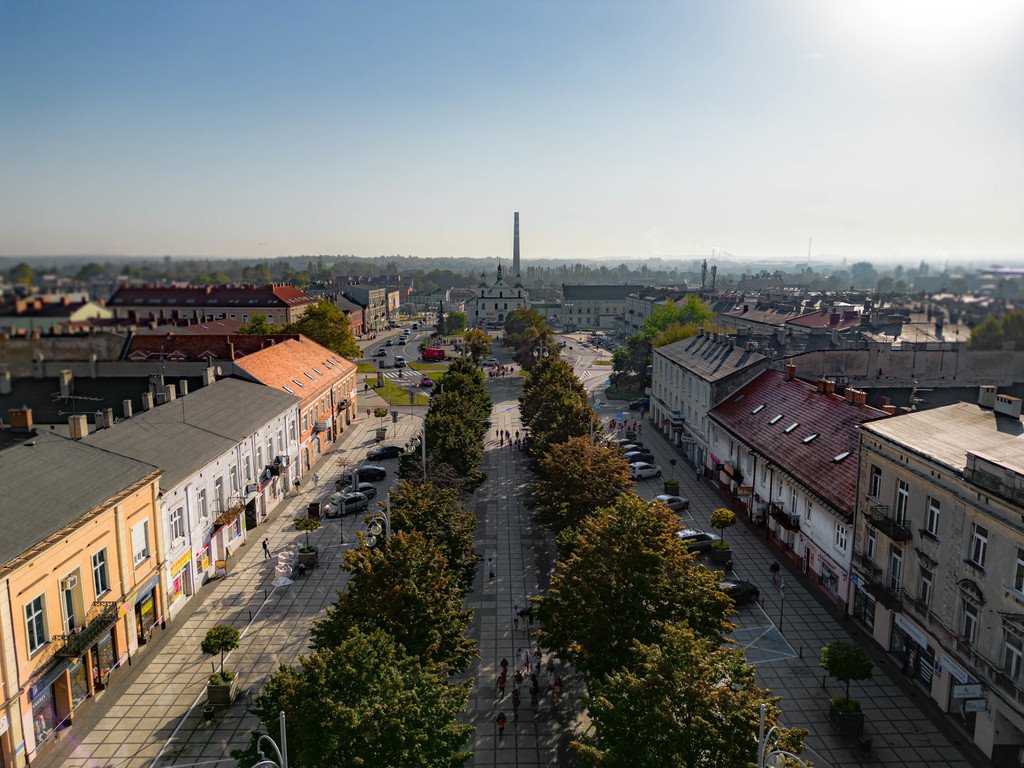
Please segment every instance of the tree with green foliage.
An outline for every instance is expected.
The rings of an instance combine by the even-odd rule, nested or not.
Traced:
[[[701,326],[711,321],[714,315],[713,311],[709,305],[701,300],[698,296],[691,295],[677,303],[670,301],[657,305],[645,319],[642,334],[646,339],[652,339],[659,333],[673,324]]]
[[[718,575],[699,565],[676,534],[679,528],[678,517],[665,507],[630,494],[620,495],[613,507],[599,510],[582,520],[568,558],[559,561],[547,595],[535,599],[540,625],[539,642],[595,681],[630,664],[634,657],[633,641],[652,645],[659,641],[663,627],[669,622],[683,622],[700,636],[721,640],[721,635],[731,627],[726,618],[732,610],[732,602],[721,589]]]
[[[543,358],[534,354],[538,349],[547,350],[548,356],[558,356],[558,350],[554,340],[554,331],[547,323],[546,318],[535,309],[515,309],[507,315],[504,328],[504,337],[506,346],[513,347],[513,357],[522,368],[529,370]]]
[[[595,725],[594,735],[573,743],[585,766],[599,768],[751,768],[757,763],[760,704],[766,704],[766,729],[778,725],[780,698],[756,684],[754,667],[745,662],[742,650],[722,645],[718,638],[701,636],[683,624],[669,623],[654,643],[635,643],[630,650],[632,657],[629,664],[595,685],[586,707]],[[801,752],[806,731],[802,729],[782,728],[780,746],[794,753]]]
[[[255,702],[255,713],[266,732],[280,744],[279,711],[286,712],[289,762],[304,768],[410,768],[462,768],[471,755],[464,748],[473,727],[459,722],[468,699],[472,680],[457,686],[449,685],[433,667],[423,665],[419,659],[406,653],[387,632],[356,627],[337,645],[302,658],[298,667],[281,666],[272,676]],[[259,761],[256,745],[259,735],[254,732],[248,749],[231,752],[241,768],[248,768]]]
[[[467,478],[455,468],[434,456],[428,455],[426,461],[426,471],[424,475],[422,453],[418,449],[412,452],[403,454],[399,459],[398,477],[414,484],[430,483],[437,487],[453,491],[458,495],[462,496],[471,490],[475,483],[467,482]]]
[[[430,482],[416,484],[403,480],[390,491],[390,518],[393,531],[416,530],[440,548],[463,593],[467,593],[472,587],[480,558],[474,548],[475,515],[463,506],[461,493],[455,489],[438,486]]]
[[[568,363],[558,357],[547,357],[540,361],[529,371],[525,374],[520,399],[520,412],[523,423],[530,427],[534,427],[538,412],[544,408],[545,400],[560,397],[562,393],[568,393],[582,400],[588,400],[587,391]]]
[[[632,484],[628,466],[620,448],[602,443],[596,444],[587,437],[573,437],[562,443],[551,445],[538,463],[538,478],[534,485],[537,501],[547,513],[557,530],[578,526],[583,520],[599,509],[612,506],[621,494],[630,492]]]
[[[378,629],[385,631],[410,654],[423,663],[439,667],[444,675],[463,671],[471,659],[476,657],[476,643],[465,635],[473,613],[463,609],[463,592],[439,545],[417,530],[393,532],[383,546],[358,548],[347,552],[341,567],[352,575],[345,592],[338,591],[338,601],[327,608],[325,617],[312,623],[311,646],[318,651],[338,646],[357,627],[367,631]]]
[[[989,317],[972,329],[969,345],[972,350],[999,350],[1003,349],[1004,334],[1003,325],[997,318]]]
[[[838,681],[845,683],[845,700],[852,703],[850,697],[850,682],[870,679],[873,669],[873,663],[869,654],[861,645],[847,641],[836,641],[824,646],[821,653],[820,666]]]
[[[279,334],[282,328],[270,324],[265,315],[258,313],[254,313],[251,317],[250,322],[242,325],[238,328],[237,333],[244,335],[264,335]]]
[[[316,531],[322,526],[318,519],[312,518],[307,515],[294,518],[295,529],[305,534],[305,544],[301,551],[309,552],[315,549],[310,545],[309,534]]]
[[[651,345],[652,349],[659,348],[675,342],[684,340],[695,336],[701,326],[694,324],[673,323],[663,329],[653,336],[651,340]]]
[[[601,434],[601,424],[593,407],[587,399],[581,398],[573,392],[565,390],[555,390],[543,399],[533,419],[530,423],[526,443],[527,454],[535,461],[540,460],[551,445],[562,443],[574,437],[584,437],[589,439],[591,434]]]
[[[8,278],[12,283],[19,284],[29,287],[34,285],[35,278],[34,271],[28,263],[22,262],[9,269]]]
[[[219,655],[220,662],[218,675],[223,679],[230,679],[231,673],[225,676],[224,665],[225,655],[239,646],[240,634],[238,630],[228,625],[216,625],[208,630],[201,644],[201,649],[204,654],[214,656]]]
[[[75,280],[81,282],[89,282],[103,276],[106,272],[105,268],[101,265],[95,262],[89,262],[81,267],[75,274]]]
[[[478,481],[482,479],[478,470],[483,454],[482,438],[484,429],[475,404],[459,392],[444,391],[432,394],[429,408],[424,420],[427,454],[453,467],[462,469],[468,478],[473,477]]]
[[[720,531],[722,541],[725,542],[725,529],[732,526],[736,523],[737,519],[736,515],[734,511],[725,507],[720,507],[713,510],[710,517],[710,523],[712,527]]]
[[[470,356],[473,363],[477,365],[490,354],[492,341],[490,335],[478,328],[470,328],[463,337],[463,343]]]
[[[284,333],[301,334],[343,357],[353,360],[360,359],[361,353],[352,334],[347,317],[329,300],[322,298],[312,305],[294,322],[287,324],[283,329]]]

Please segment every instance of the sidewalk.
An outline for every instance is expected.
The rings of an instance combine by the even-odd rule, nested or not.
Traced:
[[[207,765],[235,765],[229,751],[249,745],[249,732],[259,724],[246,710],[246,691],[257,692],[280,663],[294,664],[308,649],[309,624],[335,597],[348,578],[338,567],[345,550],[341,540],[351,543],[362,524],[362,514],[329,520],[309,538],[320,549],[320,565],[289,586],[273,587],[275,559],[265,560],[260,544],[266,536],[273,553],[305,537],[293,527],[292,518],[304,512],[308,502],[328,496],[344,460],[350,468],[373,446],[378,419],[365,417],[365,407],[374,407],[377,396],[361,397],[362,414],[341,436],[333,450],[323,455],[313,469],[322,479],[315,489],[308,473],[301,492],[283,499],[266,522],[250,532],[227,577],[205,586],[175,619],[113,684],[82,710],[70,732],[33,765],[46,767],[69,766],[73,768],[153,768],[203,761]],[[211,658],[202,654],[198,647],[208,628],[218,624],[230,624],[243,633],[239,649],[232,653],[224,665],[238,674],[238,698],[226,712],[219,713],[212,725],[203,725],[201,713]],[[403,443],[419,430],[421,415],[410,417],[406,408],[396,426],[388,422],[388,440]],[[387,463],[391,485],[396,462]],[[386,487],[381,484],[379,498],[386,496]]]

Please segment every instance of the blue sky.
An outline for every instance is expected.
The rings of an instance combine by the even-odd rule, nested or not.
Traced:
[[[811,235],[815,252],[870,259],[1024,258],[1024,3],[982,0],[707,2],[232,2],[36,2],[0,0],[0,254],[114,253],[266,257],[299,253],[410,254],[421,256],[508,256],[511,251],[511,213],[521,210],[524,258],[632,258],[709,254],[714,247],[752,258],[803,257]]]

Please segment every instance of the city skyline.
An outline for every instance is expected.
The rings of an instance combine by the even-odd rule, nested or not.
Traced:
[[[522,212],[522,260],[694,259],[718,249],[737,259],[803,259],[813,235],[812,259],[1015,261],[1024,257],[1024,8],[1013,2],[809,3],[558,3],[490,4],[195,2],[138,5],[122,2],[24,4],[0,1],[0,166],[0,255],[109,254],[224,258],[343,253],[367,257],[390,253],[436,258],[496,257],[511,263],[509,213]]]

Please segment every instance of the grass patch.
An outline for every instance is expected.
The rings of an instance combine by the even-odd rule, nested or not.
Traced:
[[[375,373],[378,369],[371,363],[366,362],[362,362],[357,364],[357,373]]]
[[[374,391],[387,402],[393,406],[409,405],[409,397],[408,390],[395,384],[391,379],[385,378],[383,386],[374,388]],[[414,405],[427,405],[430,399],[424,394],[417,392],[414,395]]]
[[[445,334],[443,338],[447,339],[460,338],[464,336],[466,332],[465,328],[464,330],[458,331],[454,333],[449,334]]]
[[[606,400],[620,400],[631,401],[644,396],[644,392],[627,389],[610,387],[605,390],[605,396]]]
[[[598,359],[594,361],[594,365],[610,366],[614,365],[613,364],[613,360],[607,359],[601,358],[603,359]]]
[[[448,367],[446,364],[434,362],[409,362],[408,366],[417,371],[425,373],[442,373],[447,371]]]

